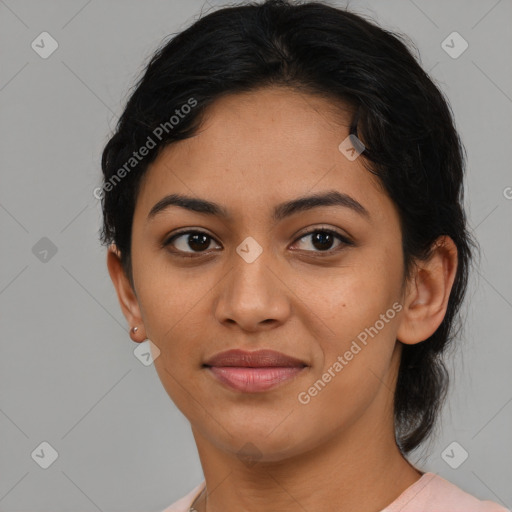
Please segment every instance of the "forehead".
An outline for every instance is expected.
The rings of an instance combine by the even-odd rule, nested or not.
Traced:
[[[136,210],[145,217],[156,203],[169,193],[182,193],[211,200],[248,215],[256,209],[266,208],[271,203],[279,203],[287,199],[309,195],[325,190],[335,189],[354,197],[358,202],[376,206],[386,199],[378,181],[364,166],[361,158],[351,161],[340,151],[339,146],[348,137],[352,111],[349,106],[319,96],[296,92],[287,88],[266,88],[251,92],[227,95],[218,99],[206,110],[201,127],[194,136],[167,146],[149,167],[141,185]]]

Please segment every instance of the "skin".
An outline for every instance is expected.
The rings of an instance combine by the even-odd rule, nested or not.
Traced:
[[[350,162],[337,147],[348,135],[349,116],[326,99],[281,88],[267,88],[220,98],[211,107],[198,135],[167,147],[148,169],[137,198],[132,235],[132,262],[134,289],[124,274],[115,245],[108,250],[107,265],[127,322],[140,329],[131,338],[138,343],[148,338],[161,350],[154,363],[165,390],[190,422],[206,481],[208,495],[194,506],[201,512],[280,510],[284,512],[298,509],[353,512],[382,510],[423,474],[406,461],[395,443],[392,406],[402,344],[420,343],[434,333],[444,316],[457,265],[457,249],[449,237],[440,238],[431,258],[418,264],[411,279],[405,283],[399,217],[395,205],[363,165],[362,157]],[[214,354],[233,348],[252,350],[270,348],[303,360],[309,366],[292,380],[263,393],[240,393],[224,387],[201,365]],[[374,324],[396,302],[403,307],[308,404],[299,403],[297,394],[308,390],[350,347],[357,335]],[[322,206],[273,222],[270,212],[278,203],[333,189],[351,196],[369,212],[368,218],[344,206]],[[225,219],[172,206],[147,222],[148,213],[159,200],[170,193],[181,193],[213,201],[228,209],[231,218]],[[183,236],[167,248],[160,245],[180,228],[200,229],[212,237],[204,245],[207,257]],[[306,231],[331,228],[354,242],[346,246],[336,238],[323,250]],[[235,249],[250,235],[264,251],[250,264],[240,257]],[[259,455],[251,462],[244,461],[237,453],[250,441]],[[196,255],[193,259],[173,256],[172,249]],[[329,248],[332,255],[322,257]]]

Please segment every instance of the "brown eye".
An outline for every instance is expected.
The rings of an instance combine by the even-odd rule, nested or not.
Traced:
[[[201,231],[186,231],[174,235],[163,244],[163,246],[167,246],[172,245],[176,250],[175,252],[179,252],[191,254],[204,252],[209,249],[211,243],[214,239],[209,235]]]
[[[306,247],[299,248],[300,250],[304,250],[312,252],[323,252],[332,253],[343,248],[348,245],[353,245],[353,243],[347,238],[333,230],[327,229],[316,229],[302,235],[298,240],[310,239],[309,244],[305,243]],[[333,243],[334,245],[337,239],[339,243],[336,248],[332,249]],[[308,245],[314,249],[307,249]]]

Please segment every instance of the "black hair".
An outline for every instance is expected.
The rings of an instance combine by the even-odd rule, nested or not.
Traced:
[[[350,131],[364,143],[363,159],[368,170],[374,174],[399,210],[403,244],[405,279],[410,276],[415,262],[428,258],[435,240],[443,234],[451,237],[458,250],[458,265],[445,316],[436,332],[421,344],[403,345],[394,402],[396,442],[403,454],[413,450],[431,434],[447,392],[448,374],[441,356],[456,334],[457,316],[467,288],[468,271],[475,243],[467,229],[463,201],[464,148],[457,133],[449,103],[407,47],[404,37],[381,28],[355,13],[318,2],[294,3],[290,0],[269,0],[222,8],[200,18],[188,28],[173,36],[156,51],[134,89],[102,156],[103,183],[101,195],[104,224],[100,235],[104,245],[114,243],[120,252],[123,267],[133,286],[131,263],[131,235],[133,215],[141,180],[150,164],[167,145],[194,135],[200,127],[205,109],[223,95],[257,90],[262,87],[284,86],[300,92],[318,95],[351,107],[354,112]],[[144,157],[133,156],[142,146],[146,148]]]

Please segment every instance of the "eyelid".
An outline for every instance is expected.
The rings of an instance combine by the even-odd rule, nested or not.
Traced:
[[[335,235],[340,237],[345,243],[350,244],[354,244],[350,236],[342,232],[337,229],[327,225],[313,225],[303,229],[306,230],[297,234],[295,241],[296,241],[306,236],[316,232],[328,232]]]
[[[338,237],[342,244],[346,246],[354,246],[355,244],[349,236],[342,233],[335,228],[319,225],[321,226],[312,226],[303,229],[308,230],[298,234],[297,234],[292,244],[293,245],[306,236],[319,232],[326,232]],[[208,232],[198,228],[184,228],[165,238],[160,247],[164,248],[172,243],[177,237],[188,234],[203,234],[215,242],[219,245],[222,245],[216,238],[208,233]],[[302,251],[304,252],[322,255],[331,255],[337,253],[341,249],[337,248],[324,251]],[[196,252],[189,252],[176,250],[173,254],[181,255],[179,254],[196,255],[199,257],[202,255],[211,254],[212,251]]]
[[[340,244],[339,246],[323,251],[304,250],[298,249],[292,249],[300,253],[305,254],[309,257],[316,258],[327,258],[336,256],[348,247],[353,247],[357,244],[348,236],[331,227],[319,227],[311,227],[309,230],[298,235],[293,243],[294,244],[301,240],[303,238],[318,232],[322,232],[331,234],[339,240]]]
[[[182,235],[191,234],[201,234],[205,235],[213,240],[218,244],[221,245],[216,238],[208,233],[208,232],[198,228],[183,228],[183,230],[180,230],[165,238],[164,239],[161,245],[161,248],[165,248],[168,245],[175,239]],[[201,254],[200,252],[196,254]]]

